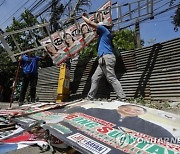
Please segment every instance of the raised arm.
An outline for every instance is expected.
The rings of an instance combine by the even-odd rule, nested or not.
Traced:
[[[83,13],[82,16],[83,20],[91,27],[93,28],[97,28],[98,24],[94,22],[87,18],[87,17],[86,13]]]

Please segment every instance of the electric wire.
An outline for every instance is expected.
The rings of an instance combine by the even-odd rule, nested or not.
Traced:
[[[8,17],[10,13],[11,14],[14,10],[16,7],[17,9],[17,5],[18,7],[20,3],[21,3],[23,2],[19,2],[12,10],[11,8],[11,11],[6,14],[3,18],[4,19],[6,19],[7,15]]]
[[[20,6],[22,7],[18,7],[20,8],[16,10],[13,14],[14,15],[12,15],[1,24],[0,25],[1,27],[3,25],[13,16],[21,9],[30,1],[28,0],[22,5]]]
[[[41,6],[42,6],[42,5],[44,1],[42,0],[37,0],[29,7],[33,7],[29,10],[32,12],[34,11]],[[155,0],[154,2],[154,6],[156,6],[161,5],[153,10],[156,11],[154,12],[158,11],[159,9],[164,7],[168,5],[166,4],[170,4],[170,2],[166,2],[166,3],[162,5],[161,3],[162,1],[165,2],[162,0]],[[52,5],[52,2],[50,6],[49,3],[42,8],[42,9],[37,12],[35,16],[38,17],[44,13],[49,9],[50,9],[53,4]],[[3,25],[15,14],[25,5],[26,5],[26,3],[30,0],[26,0],[28,1],[26,2],[12,15],[1,24],[0,25],[0,26]],[[141,6],[141,10],[142,8],[145,9],[147,7],[146,4],[144,4]],[[134,13],[138,11],[138,8],[135,9],[130,12],[132,12]],[[124,0],[122,3],[123,5],[124,5],[128,4],[127,3],[126,4]],[[163,12],[161,13],[165,12],[167,12],[165,11],[170,9],[166,9],[160,12]],[[123,15],[123,16],[128,15],[128,12]],[[124,1],[125,4],[123,4]],[[177,6],[176,4],[175,6]],[[153,13],[155,14],[157,13]]]
[[[31,5],[29,8],[29,10],[31,13],[39,7],[46,1],[43,0],[37,0],[32,4]],[[16,19],[19,21],[23,20],[22,19],[22,17],[20,16]],[[38,2],[37,3],[37,1],[38,1]],[[31,7],[32,7],[32,8],[31,9]]]
[[[4,2],[1,2],[0,6],[2,6],[4,4],[5,0],[2,1]]]

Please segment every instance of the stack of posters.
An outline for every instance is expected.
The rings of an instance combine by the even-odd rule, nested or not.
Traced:
[[[116,101],[111,102],[93,101],[88,101],[82,100],[81,102],[67,106],[64,108],[51,111],[43,112],[31,115],[30,117],[37,120],[43,120],[47,122],[43,127],[44,129],[48,129],[52,135],[56,136],[60,140],[70,146],[74,147],[79,151],[83,153],[104,154],[112,154],[116,153],[120,154],[129,153],[135,154],[140,153],[147,154],[151,153],[162,154],[170,153],[168,154],[178,154],[180,150],[180,142],[179,138],[180,130],[180,116],[170,113],[154,109],[149,108],[134,104],[130,104],[122,102]]]

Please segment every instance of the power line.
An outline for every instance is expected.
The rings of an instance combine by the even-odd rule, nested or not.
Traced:
[[[4,19],[12,12],[13,12],[16,7],[19,6],[20,3],[23,3],[21,2],[19,2],[14,8],[3,17]]]
[[[171,18],[167,19],[156,21],[144,21],[143,24],[146,23],[144,24],[149,23],[156,23],[168,21],[171,20],[169,19]]]
[[[164,10],[154,14],[154,16],[157,16],[161,14],[169,11],[177,7],[178,6],[180,5],[178,4],[175,5]],[[149,18],[145,18],[141,20],[139,21],[142,22],[143,22],[147,20]]]
[[[38,17],[48,10],[49,9],[57,2],[59,1],[57,0],[56,0],[52,3],[48,4],[41,10],[40,9],[39,13],[35,16]]]
[[[44,3],[44,0],[39,0],[40,1],[37,0],[29,7],[31,12],[34,11],[36,8],[38,8],[41,4]],[[38,2],[37,1],[38,1]],[[37,2],[37,3],[36,2]],[[35,3],[36,3],[36,4]],[[35,4],[35,5],[34,4]],[[34,6],[33,5],[34,5]],[[32,8],[31,8],[32,7]]]
[[[31,12],[34,11],[46,1],[40,0],[39,1],[37,0],[28,8],[32,7],[30,10]],[[161,6],[157,6],[154,10],[155,13],[158,9],[159,12],[160,8],[165,7],[167,8],[167,4],[170,2],[166,2],[165,4],[161,4],[162,1],[165,2],[162,0],[154,0],[154,4],[157,4]],[[40,16],[42,14],[48,10],[52,5],[51,3],[51,6],[49,2],[47,5],[43,6],[43,8],[42,8],[36,13],[36,17]],[[0,25],[2,25],[6,22],[16,13],[26,4],[29,0],[23,4],[18,10],[5,21]],[[133,12],[137,11],[137,9],[133,9],[135,10],[130,10]],[[166,9],[164,10],[163,8],[163,11],[160,12],[164,13],[166,10]],[[141,9],[143,6],[142,4]],[[21,20],[20,18],[19,20]]]
[[[40,10],[33,14],[35,17],[38,17],[47,11],[52,7],[52,5],[59,1],[60,0],[56,0],[52,3],[53,2],[50,2],[43,6],[44,7],[40,9]],[[44,0],[40,0],[38,3],[33,6],[30,10],[31,13],[34,11],[45,2]],[[19,15],[18,19],[20,22],[22,20],[20,16]]]
[[[168,2],[166,2],[166,3],[155,9],[154,10],[154,11],[158,10],[163,7],[167,5],[167,4],[171,4]]]
[[[4,25],[4,23],[5,23],[12,17],[22,8],[30,1],[28,0],[22,5],[21,6],[21,7],[14,12],[10,17],[3,22],[0,26]]]
[[[2,6],[4,4],[5,0],[2,1],[4,2],[1,2],[0,6]]]
[[[178,4],[175,5],[170,7],[164,10],[154,13],[154,16],[157,16],[169,11],[176,8],[176,7],[180,5]],[[130,21],[127,25],[122,26],[120,29],[124,29],[130,27],[130,26],[134,26],[134,21]],[[149,17],[145,17],[140,19],[139,20],[140,23],[144,22],[149,19]]]
[[[32,12],[38,7],[46,1],[43,0],[36,0],[33,4],[32,3],[30,7],[28,7],[30,12]],[[17,21],[21,21],[22,19],[20,15],[17,19],[19,20]],[[38,2],[37,3],[37,1],[38,1]],[[31,9],[31,7],[32,7],[32,8]]]

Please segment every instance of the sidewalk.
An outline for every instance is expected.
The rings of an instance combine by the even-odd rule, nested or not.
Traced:
[[[10,102],[0,102],[0,109],[5,109],[10,107]],[[17,102],[13,102],[11,106],[12,107],[17,107],[18,105],[18,103]]]

